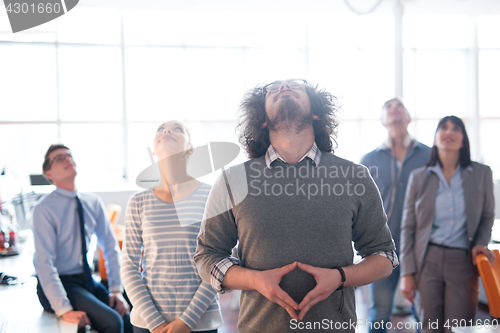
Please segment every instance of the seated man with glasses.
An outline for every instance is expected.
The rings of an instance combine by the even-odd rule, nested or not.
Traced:
[[[120,275],[119,248],[111,224],[106,216],[102,202],[97,196],[78,192],[75,183],[77,172],[76,166],[68,147],[60,144],[50,146],[46,153],[43,165],[43,173],[50,183],[57,187],[52,193],[44,197],[35,207],[33,213],[33,229],[35,245],[34,262],[38,281],[37,292],[40,301],[45,311],[54,313],[66,321],[77,323],[80,329],[84,329],[86,325],[90,325],[100,333],[109,333],[132,332],[129,317],[129,306],[121,294],[122,290]],[[104,255],[108,269],[110,292],[102,285],[92,278],[86,255],[91,237],[95,232]]]
[[[256,89],[248,94],[242,104],[240,122],[240,141],[251,159],[243,164],[245,173],[240,172],[241,166],[234,166],[224,171],[211,189],[198,239],[198,246],[194,259],[203,280],[211,283],[214,289],[222,293],[231,289],[242,289],[238,329],[240,333],[268,332],[325,331],[355,332],[357,323],[353,288],[387,277],[398,263],[379,192],[366,167],[352,163],[333,154],[333,144],[338,125],[336,97],[302,80],[277,81]],[[357,252],[364,260],[354,265],[352,241]],[[238,243],[238,258],[231,257],[232,248]]]

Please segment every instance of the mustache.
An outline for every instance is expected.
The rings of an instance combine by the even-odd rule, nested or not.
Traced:
[[[267,123],[270,130],[280,131],[281,130],[288,130],[292,128],[298,133],[308,126],[313,123],[313,115],[311,110],[308,112],[304,112],[304,107],[295,100],[291,98],[285,98],[278,106],[277,110],[275,117],[271,119],[272,118],[267,117]]]
[[[285,90],[280,92],[274,96],[274,102],[276,102],[281,94],[286,92],[290,92],[291,93],[297,98],[300,96],[297,93],[290,89],[287,90]]]

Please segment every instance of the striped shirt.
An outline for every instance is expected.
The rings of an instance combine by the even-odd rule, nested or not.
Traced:
[[[136,194],[129,200],[126,216],[126,233],[123,247],[122,278],[125,289],[134,306],[131,315],[131,322],[135,326],[152,330],[165,321],[170,322],[179,318],[193,330],[212,330],[222,325],[222,318],[216,293],[209,284],[202,282],[192,258],[196,249],[196,241],[210,188],[208,184],[202,184],[188,197],[175,203],[167,203],[159,199],[151,189]],[[138,269],[142,263],[143,273]],[[141,261],[142,251],[144,249],[144,255]]]

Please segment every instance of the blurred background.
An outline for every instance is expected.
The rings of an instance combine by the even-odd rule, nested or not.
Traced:
[[[413,118],[409,131],[419,140],[431,146],[439,117],[452,114],[463,118],[470,136],[473,159],[491,165],[496,179],[500,177],[500,155],[497,148],[500,141],[495,133],[500,127],[500,3],[496,0],[230,0],[171,0],[167,1],[81,0],[77,7],[55,20],[24,32],[12,34],[4,6],[0,8],[0,172],[0,192],[4,198],[30,187],[30,174],[40,174],[44,153],[50,144],[60,142],[72,148],[79,172],[77,180],[80,191],[140,190],[135,184],[137,174],[150,164],[147,148],[159,123],[171,119],[184,120],[190,129],[195,147],[210,141],[238,141],[235,133],[237,109],[246,91],[260,84],[286,78],[304,78],[337,96],[341,106],[337,155],[358,162],[363,154],[377,147],[387,135],[380,122],[382,103],[395,96],[401,97]],[[244,161],[247,157],[242,152],[235,163]],[[212,182],[216,176],[208,175],[205,181]]]

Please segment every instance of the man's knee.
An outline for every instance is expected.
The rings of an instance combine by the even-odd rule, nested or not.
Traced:
[[[92,323],[92,327],[96,329],[99,333],[124,333],[124,326],[123,319],[116,311],[112,310],[105,316],[101,316],[98,318],[90,318]]]
[[[116,316],[114,316],[113,320],[110,320],[109,323],[113,330],[113,332],[123,332],[124,328],[123,319],[118,315]]]

